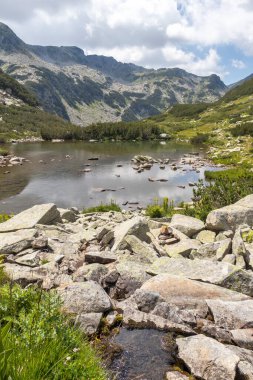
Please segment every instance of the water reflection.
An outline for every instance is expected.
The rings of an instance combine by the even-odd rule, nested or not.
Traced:
[[[62,207],[76,206],[80,208],[114,200],[121,204],[127,201],[139,202],[140,206],[145,206],[157,197],[168,197],[176,202],[183,200],[190,200],[192,195],[192,188],[188,187],[188,182],[195,182],[204,175],[204,167],[197,173],[186,166],[186,171],[180,170],[174,171],[167,165],[165,170],[161,170],[158,165],[154,165],[151,169],[140,174],[133,170],[130,160],[135,154],[143,154],[152,156],[156,158],[169,158],[173,161],[177,161],[186,154],[197,150],[188,144],[169,142],[164,146],[157,142],[135,143],[87,143],[79,142],[77,143],[47,143],[19,144],[10,146],[14,154],[28,158],[31,162],[25,164],[21,167],[13,167],[9,169],[11,173],[6,175],[2,174],[6,169],[0,169],[0,210],[8,212],[17,212],[38,203],[53,202]],[[169,181],[165,183],[147,181],[149,177],[165,178]],[[108,188],[118,191],[104,192],[98,192],[97,188]],[[85,173],[80,171],[90,164],[91,173]],[[93,156],[99,156],[99,161],[88,161]],[[185,190],[177,187],[181,185],[186,185]],[[123,167],[116,167],[119,163]],[[66,158],[67,154],[71,158]]]

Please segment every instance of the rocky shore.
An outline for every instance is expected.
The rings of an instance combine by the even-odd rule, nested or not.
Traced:
[[[205,223],[195,218],[177,214],[165,223],[146,217],[144,212],[115,212],[82,214],[75,208],[68,210],[58,208],[53,204],[38,205],[26,210],[0,225],[0,251],[4,259],[5,271],[12,280],[24,286],[36,283],[46,290],[55,288],[63,302],[63,311],[71,315],[79,327],[90,336],[99,330],[102,321],[111,327],[120,319],[125,327],[156,329],[175,333],[175,363],[184,369],[184,373],[168,368],[167,380],[187,379],[191,375],[198,379],[210,380],[253,379],[253,195],[249,195],[235,204],[210,212]]]

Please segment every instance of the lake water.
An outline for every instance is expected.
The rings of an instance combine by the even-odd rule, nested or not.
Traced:
[[[96,205],[114,200],[121,206],[126,202],[139,202],[138,206],[143,207],[150,203],[156,198],[167,197],[175,202],[190,201],[192,196],[192,188],[188,184],[204,177],[204,171],[211,168],[207,166],[200,168],[198,173],[189,166],[174,171],[170,166],[166,166],[165,170],[161,170],[157,163],[152,168],[141,173],[137,173],[132,166],[131,159],[138,154],[148,155],[157,158],[170,158],[170,162],[178,162],[184,154],[195,152],[199,149],[188,144],[171,141],[163,144],[159,142],[133,142],[87,143],[83,142],[67,143],[55,143],[49,142],[14,144],[10,146],[11,153],[26,158],[30,161],[23,165],[6,168],[0,168],[0,212],[18,212],[35,204],[54,202],[60,207],[70,207],[74,206],[81,208]],[[149,182],[148,177],[165,178],[169,182]],[[99,192],[100,188],[107,188],[118,191]],[[86,168],[90,168],[92,172],[86,173],[80,172]],[[89,161],[93,157],[99,157],[98,161]],[[10,170],[10,174],[4,174],[5,170]],[[185,189],[177,187],[185,185]],[[204,155],[202,150],[199,155]]]
[[[148,329],[138,330],[139,329],[129,330],[122,328],[119,334],[114,337],[113,342],[120,345],[123,348],[122,353],[115,358],[110,368],[117,380],[157,380],[164,379],[166,373],[174,362],[170,354],[170,352],[165,349],[165,345],[163,341],[167,333],[151,329],[147,330]]]

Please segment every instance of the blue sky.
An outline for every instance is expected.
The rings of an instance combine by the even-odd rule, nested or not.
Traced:
[[[198,75],[209,75],[213,73],[220,75],[225,83],[230,84],[247,76],[253,72],[253,0],[52,0],[0,0],[1,10],[1,21],[7,23],[26,43],[46,45],[75,45],[83,48],[86,54],[101,54],[114,57],[118,60],[124,62],[131,62],[147,67],[179,67]]]

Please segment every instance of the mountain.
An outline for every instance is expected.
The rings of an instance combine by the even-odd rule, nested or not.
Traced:
[[[151,128],[155,126],[167,134],[172,138],[176,138],[182,140],[190,140],[195,143],[205,143],[209,148],[208,154],[213,161],[218,164],[238,166],[238,162],[241,169],[250,172],[249,168],[253,167],[253,107],[252,103],[253,95],[253,78],[252,78],[231,89],[221,98],[217,101],[211,104],[197,103],[199,104],[177,104],[172,106],[168,111],[141,121],[135,124],[142,128]],[[239,170],[236,175],[240,175],[241,171]]]
[[[44,111],[38,107],[38,101],[33,93],[32,93],[23,85],[5,73],[0,68],[0,143],[11,140],[16,139],[28,138],[32,136],[41,138],[42,131],[46,129],[51,131],[52,137],[60,128],[62,136],[66,136],[68,131],[77,128],[70,123],[56,115],[53,115]]]
[[[191,74],[181,69],[148,69],[132,64],[118,62],[114,58],[94,55],[85,55],[82,49],[75,47],[37,46],[27,44],[20,39],[15,34],[7,25],[0,23],[0,66],[3,70],[35,93],[44,110],[58,115],[78,125],[88,125],[92,123],[118,121],[131,121],[145,118],[159,114],[173,104],[180,103],[212,102],[217,100],[226,92],[227,88],[217,75],[202,77]]]

